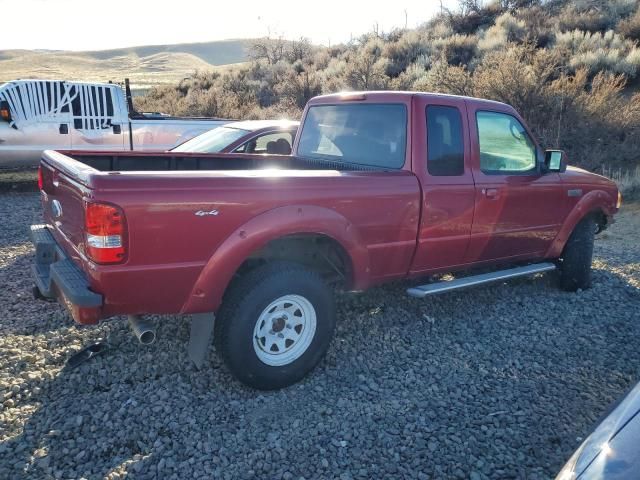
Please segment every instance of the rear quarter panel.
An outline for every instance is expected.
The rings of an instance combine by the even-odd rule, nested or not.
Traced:
[[[106,314],[129,313],[190,313],[216,310],[227,283],[248,252],[255,251],[272,239],[295,233],[320,233],[352,240],[352,247],[365,250],[356,255],[363,259],[356,277],[356,288],[362,288],[381,281],[406,275],[414,252],[420,204],[418,180],[411,173],[400,171],[384,173],[368,172],[254,170],[237,172],[123,172],[116,175],[98,175],[93,177],[90,186],[92,199],[116,204],[124,208],[128,229],[128,256],[125,264],[114,266],[96,266],[89,262],[86,266],[95,289],[107,297]],[[226,241],[224,261],[211,258]],[[217,215],[196,215],[198,211],[209,212],[216,210]]]

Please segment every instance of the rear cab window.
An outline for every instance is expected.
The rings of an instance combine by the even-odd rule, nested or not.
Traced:
[[[344,103],[335,105],[316,105],[309,108],[302,130],[297,151],[298,156],[306,158],[333,161],[387,169],[401,169],[405,162],[407,135],[407,107],[403,104],[384,104],[366,103],[362,104]]]
[[[111,128],[117,121],[115,102],[115,97],[113,90],[116,86],[102,85],[96,85],[79,83],[77,84],[71,84],[71,100],[73,123],[73,127],[78,130],[102,130]]]
[[[451,106],[430,105],[426,107],[427,129],[427,170],[431,176],[460,176],[464,174],[464,149],[462,119],[459,109]]]

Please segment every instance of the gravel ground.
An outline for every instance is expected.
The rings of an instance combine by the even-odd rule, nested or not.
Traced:
[[[325,361],[303,382],[280,392],[265,393],[249,390],[233,380],[213,354],[206,369],[198,371],[186,361],[187,323],[179,318],[157,317],[159,340],[151,347],[139,347],[121,318],[86,330],[75,328],[61,306],[32,300],[29,271],[33,251],[27,241],[26,226],[40,217],[37,194],[0,195],[0,404],[0,478],[234,478],[343,478],[548,478],[554,475],[608,405],[638,379],[640,361],[638,311],[640,304],[640,206],[627,206],[612,228],[597,238],[593,289],[573,295],[555,289],[550,275],[445,295],[425,301],[407,298],[403,282],[361,294],[340,296],[337,335]],[[113,349],[73,371],[62,370],[66,358],[85,344],[108,335]]]

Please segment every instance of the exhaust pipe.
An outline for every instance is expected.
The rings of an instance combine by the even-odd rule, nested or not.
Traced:
[[[140,343],[140,344],[145,345],[150,345],[154,343],[156,338],[156,331],[154,327],[148,322],[144,320],[141,316],[137,315],[129,315],[128,318],[130,327]]]

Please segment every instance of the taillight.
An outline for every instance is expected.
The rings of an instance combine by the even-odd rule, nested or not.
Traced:
[[[85,217],[86,251],[89,257],[96,263],[105,264],[122,262],[125,257],[125,233],[126,227],[124,214],[120,208],[109,204],[85,202]]]
[[[42,166],[39,166],[38,169],[37,182],[38,180],[38,188],[39,190],[43,190],[43,175]]]

